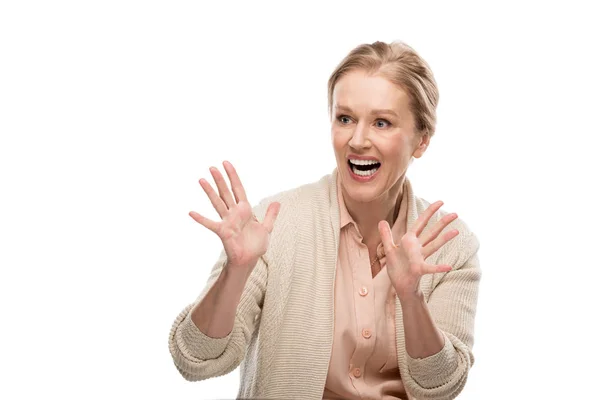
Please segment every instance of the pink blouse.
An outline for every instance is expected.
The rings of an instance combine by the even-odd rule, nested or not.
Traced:
[[[387,272],[383,252],[383,244],[379,244],[377,251],[380,256],[381,269],[373,278],[370,264],[375,255],[370,255],[356,224],[348,212],[343,199],[340,180],[337,189],[340,212],[340,239],[335,282],[334,325],[334,337],[333,346],[323,399],[408,399],[398,367],[395,334],[395,290],[392,285]],[[394,225],[403,224],[402,234],[406,231],[407,201],[407,190],[403,189],[400,209]]]

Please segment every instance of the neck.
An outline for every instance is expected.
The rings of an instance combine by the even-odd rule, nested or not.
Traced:
[[[380,237],[378,230],[379,221],[386,220],[392,228],[397,217],[400,207],[405,176],[402,176],[390,189],[374,200],[369,202],[359,202],[354,200],[348,195],[343,187],[342,188],[344,201],[348,212],[357,224],[363,238],[363,242],[379,243]]]

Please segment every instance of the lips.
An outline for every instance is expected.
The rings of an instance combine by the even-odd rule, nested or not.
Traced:
[[[378,175],[381,164],[376,162],[372,161],[365,165],[355,165],[356,160],[352,161],[348,160],[348,172],[353,180],[364,183],[372,181]]]

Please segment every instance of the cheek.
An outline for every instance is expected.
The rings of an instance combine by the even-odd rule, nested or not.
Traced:
[[[383,156],[388,162],[387,164],[394,168],[407,163],[411,156],[410,150],[407,144],[407,148],[402,146],[397,143],[389,144],[379,147]]]
[[[334,128],[332,128],[331,133],[331,137],[334,149],[337,151],[342,150],[347,142],[343,133],[338,130]]]

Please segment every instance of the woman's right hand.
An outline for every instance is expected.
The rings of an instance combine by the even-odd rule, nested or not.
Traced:
[[[209,198],[213,206],[221,218],[220,222],[213,221],[193,211],[188,214],[197,222],[218,235],[222,242],[227,256],[227,264],[229,268],[244,268],[253,269],[259,259],[268,249],[269,237],[280,208],[280,203],[274,202],[269,205],[263,223],[259,222],[254,216],[243,186],[235,169],[231,163],[224,161],[223,165],[230,181],[235,201],[223,177],[217,168],[211,167],[210,170],[218,189],[218,195],[207,180],[200,179],[200,184]]]

